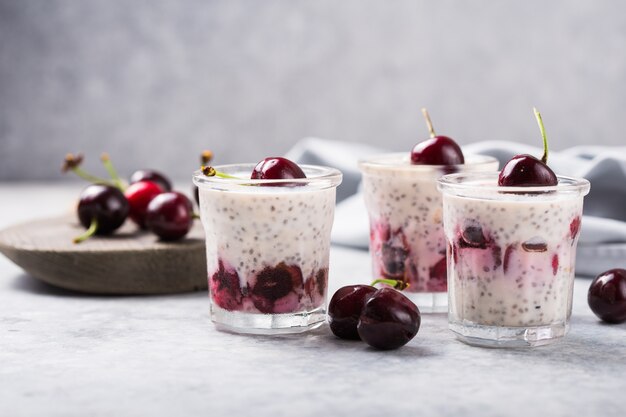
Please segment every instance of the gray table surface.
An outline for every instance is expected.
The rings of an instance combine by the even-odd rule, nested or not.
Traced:
[[[216,332],[208,317],[208,296],[204,293],[164,296],[103,297],[81,295],[50,287],[24,274],[17,266],[0,257],[0,416],[44,415],[49,416],[154,416],[202,414],[208,416],[323,416],[328,415],[375,416],[429,415],[438,416],[562,416],[623,416],[626,391],[626,325],[602,325],[586,306],[587,279],[576,280],[571,333],[561,343],[536,349],[500,350],[471,347],[456,341],[447,328],[445,315],[424,315],[419,335],[398,351],[380,352],[359,343],[335,339],[326,326],[306,335],[274,337],[244,336]],[[59,214],[71,208],[80,185],[0,184],[0,227],[32,218]],[[348,283],[367,282],[369,275],[368,254],[333,246],[331,254],[330,291]]]

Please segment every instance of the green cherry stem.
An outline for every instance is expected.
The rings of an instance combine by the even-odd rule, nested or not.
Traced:
[[[541,161],[545,164],[547,164],[548,156],[548,144],[547,137],[541,115],[539,111],[535,108],[533,108],[533,109],[537,122],[539,126],[543,141],[544,151]]]
[[[380,278],[375,280],[369,285],[374,286],[380,283],[389,285],[398,290],[403,290],[409,287],[409,284],[401,280],[386,279]]]
[[[62,172],[66,172],[71,171],[76,175],[81,178],[89,182],[94,183],[100,183],[110,185],[115,185],[110,181],[90,174],[81,168],[80,165],[82,164],[83,158],[82,154],[76,154],[68,153],[65,157],[64,162],[62,168]]]
[[[202,166],[201,169],[202,173],[206,176],[210,177],[215,176],[226,179],[236,179],[240,180],[243,179],[235,176],[234,176],[215,170],[213,167],[209,166]]]
[[[119,188],[123,193],[126,188],[124,183],[119,176],[111,161],[110,157],[108,153],[103,153],[101,156],[101,160],[105,168],[109,174],[118,189]]]
[[[74,167],[76,168],[71,168],[72,173],[73,172],[79,177],[87,181],[94,183],[99,183],[112,185],[111,181],[106,180],[106,179],[95,176],[88,173],[82,169],[78,167]]]
[[[91,222],[90,227],[82,234],[73,239],[73,243],[77,244],[82,242],[88,239],[94,235],[97,232],[98,224],[97,218],[93,218]]]
[[[436,135],[428,112],[426,108],[422,108],[422,112],[428,128],[430,135],[431,138],[434,138]]]

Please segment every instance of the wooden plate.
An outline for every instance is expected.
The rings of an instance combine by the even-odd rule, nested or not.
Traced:
[[[196,220],[194,226],[185,239],[175,242],[163,242],[151,233],[140,231],[129,221],[113,235],[105,237],[94,237],[80,244],[72,244],[72,239],[84,231],[74,216],[38,220],[13,226],[0,231],[0,251],[33,277],[55,286],[80,292],[102,294],[156,294],[185,292],[207,289],[206,255],[204,235],[200,221]]]

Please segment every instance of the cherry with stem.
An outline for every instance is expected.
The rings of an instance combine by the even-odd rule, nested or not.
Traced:
[[[112,180],[123,193],[126,189],[126,186],[119,176],[111,161],[109,154],[105,152],[101,154],[101,161],[109,174]]]
[[[410,155],[411,164],[416,165],[439,165],[448,166],[464,164],[464,157],[461,148],[452,138],[445,136],[436,134],[430,117],[427,109],[423,108],[422,112],[428,128],[430,137],[428,139],[418,143],[413,148]]]
[[[523,154],[513,156],[503,167],[498,177],[498,186],[504,186],[526,187],[539,186],[554,186],[558,184],[558,178],[552,169],[547,165],[548,155],[548,143],[544,125],[541,115],[537,109],[533,108],[534,113],[541,132],[543,143],[543,154],[541,160],[531,155]]]
[[[101,235],[106,235],[110,234],[121,226],[127,218],[130,209],[128,201],[124,195],[116,186],[98,183],[87,186],[81,193],[77,210],[78,217],[80,222],[87,230],[82,234],[73,239],[74,243],[79,243],[84,241],[96,234]]]

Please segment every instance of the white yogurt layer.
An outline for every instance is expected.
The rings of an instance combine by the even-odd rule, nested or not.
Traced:
[[[293,187],[239,187],[239,191],[223,191],[205,187],[200,187],[201,215],[205,230],[207,243],[206,247],[209,279],[218,269],[218,259],[237,272],[243,293],[256,284],[256,274],[267,267],[274,267],[279,264],[294,265],[300,268],[304,284],[314,278],[320,269],[327,273],[329,260],[330,234],[333,221],[335,200],[335,188],[317,189],[305,185]],[[242,310],[256,311],[252,302],[246,302]]]
[[[537,326],[566,321],[571,314],[571,304],[574,275],[575,251],[582,213],[583,196],[553,196],[511,195],[510,199],[496,200],[477,199],[444,194],[443,200],[445,233],[449,246],[449,290],[450,320],[459,322],[466,321],[482,325],[501,326]],[[483,240],[477,238],[482,233]]]

